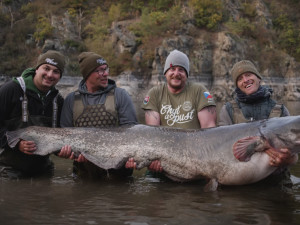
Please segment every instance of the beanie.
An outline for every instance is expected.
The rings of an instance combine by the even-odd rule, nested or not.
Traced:
[[[236,85],[237,79],[238,77],[244,73],[249,72],[255,74],[258,78],[262,79],[262,77],[258,71],[255,66],[251,61],[247,60],[243,60],[241,61],[240,61],[235,64],[234,65],[231,71],[231,73],[233,80],[235,83]]]
[[[168,70],[168,69],[174,66],[180,66],[184,68],[186,72],[188,78],[189,72],[189,60],[186,54],[177,50],[173,50],[168,56],[165,63],[164,70],[164,75]]]
[[[65,62],[65,58],[60,52],[52,50],[48,50],[48,51],[40,55],[38,58],[36,66],[36,69],[43,64],[48,64],[52,65],[56,67],[61,71],[61,77],[64,70]]]
[[[84,79],[86,80],[91,73],[98,67],[105,64],[108,65],[105,59],[101,56],[95,53],[91,52],[82,52],[78,57],[80,69],[80,71]]]

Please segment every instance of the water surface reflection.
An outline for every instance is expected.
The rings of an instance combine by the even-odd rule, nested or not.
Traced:
[[[157,179],[149,179],[144,177],[144,171],[135,172],[133,179],[125,181],[91,182],[75,182],[71,176],[71,161],[53,157],[56,167],[54,177],[50,179],[46,178],[12,181],[1,181],[0,198],[0,216],[1,224],[123,224],[136,225],[159,224],[260,224],[299,224],[300,218],[300,178],[300,164],[296,165],[292,171],[295,183],[294,188],[288,191],[283,191],[276,188],[271,188],[251,186],[227,187],[215,192],[204,192],[202,184],[181,184],[170,182],[162,182]]]

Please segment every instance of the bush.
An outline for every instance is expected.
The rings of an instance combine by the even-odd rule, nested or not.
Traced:
[[[226,25],[231,32],[237,35],[242,36],[250,36],[255,37],[255,25],[251,23],[248,19],[242,18],[236,21],[228,20],[230,21],[226,23]]]
[[[273,24],[274,22],[274,27],[276,30],[278,34],[278,41],[277,41],[281,48],[285,49],[287,52],[295,57],[299,60],[300,54],[299,56],[300,42],[300,30],[296,28],[295,27],[292,22],[288,19],[287,15],[283,14],[274,19]]]
[[[210,29],[214,29],[222,22],[223,14],[223,5],[221,0],[209,1],[211,0],[192,0],[188,2],[190,6],[194,11],[194,17],[196,26],[200,27],[204,27]]]
[[[33,37],[34,35],[35,40],[39,42],[45,40],[47,38],[52,36],[53,29],[54,29],[51,25],[49,19],[48,19],[44,17],[40,17],[38,20],[36,27],[36,32],[35,30]]]
[[[244,3],[242,4],[242,8],[243,14],[247,17],[252,18],[256,16],[257,15],[256,10],[256,9],[253,3],[252,4],[250,3]]]
[[[144,39],[155,36],[161,36],[176,30],[177,29],[182,26],[184,16],[179,5],[176,5],[172,7],[167,12],[157,11],[153,12],[149,12],[149,9],[145,9],[142,14],[141,19],[141,21],[129,27],[134,32],[136,36],[140,37],[144,37]]]

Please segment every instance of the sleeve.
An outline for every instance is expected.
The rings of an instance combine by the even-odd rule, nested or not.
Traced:
[[[211,94],[208,90],[207,88],[200,84],[197,84],[196,89],[197,87],[197,112],[201,111],[204,108],[208,106],[216,106],[215,102],[212,95]]]
[[[282,106],[282,113],[281,117],[290,116],[290,114],[287,108],[283,105]]]
[[[157,103],[158,101],[158,94],[157,96],[158,91],[158,87],[154,87],[150,89],[145,97],[141,106],[142,109],[147,110],[152,110],[158,112],[160,111]]]
[[[57,121],[58,119],[58,124],[57,124],[59,128],[60,126],[60,121],[62,109],[64,103],[64,99],[60,93],[59,93],[57,101],[58,105],[58,116]]]
[[[74,96],[75,92],[73,92],[69,94],[64,101],[61,113],[60,120],[60,126],[63,127],[73,127],[73,114]]]
[[[233,124],[229,114],[227,110],[226,105],[223,105],[220,111],[218,121],[218,126],[231,125]]]
[[[0,148],[4,148],[8,143],[8,141],[15,144],[14,145],[13,147],[18,143],[19,139],[12,136],[9,137],[9,141],[6,135],[7,131],[8,131],[5,125],[5,121],[9,119],[12,112],[17,106],[16,105],[16,100],[15,102],[16,97],[14,95],[16,92],[15,84],[12,82],[11,82],[4,84],[0,89],[0,106],[1,104],[0,111]]]
[[[117,87],[115,91],[116,99],[116,106],[118,114],[119,120],[120,125],[137,124],[137,118],[134,104],[133,103],[131,98],[128,93],[125,89],[118,88]]]

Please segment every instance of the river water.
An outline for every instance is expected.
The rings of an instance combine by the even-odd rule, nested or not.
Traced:
[[[0,187],[0,224],[4,225],[9,224],[86,224],[90,225],[99,224],[145,225],[156,224],[203,224],[207,225],[214,224],[226,225],[231,224],[257,224],[261,225],[274,224],[300,224],[300,178],[300,162],[291,169],[294,185],[293,189],[283,190],[272,187],[260,187],[253,185],[229,187],[221,187],[217,192],[203,192],[203,184],[193,183],[187,184],[168,182],[146,177],[144,171],[135,171],[132,179],[123,181],[74,181],[71,175],[72,169],[72,161],[52,156],[55,166],[55,172],[52,178],[40,178],[20,180],[2,180]]]

